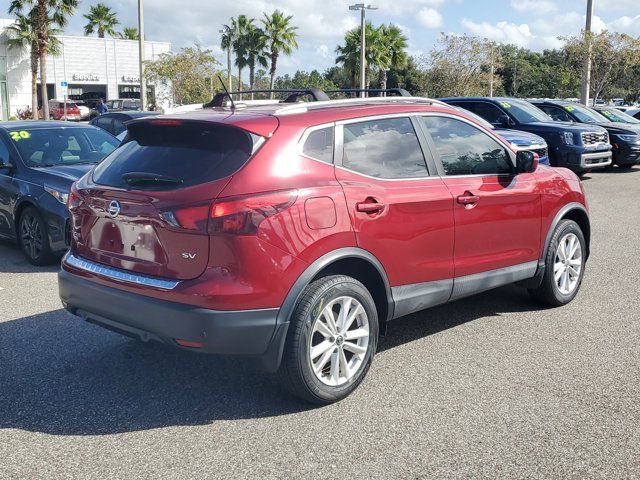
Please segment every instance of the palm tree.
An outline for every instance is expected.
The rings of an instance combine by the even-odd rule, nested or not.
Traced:
[[[250,23],[244,36],[244,55],[242,59],[243,64],[249,67],[249,89],[252,90],[255,82],[255,69],[257,64],[263,67],[267,67],[268,63],[267,58],[267,54],[265,50],[265,34],[261,29]],[[251,93],[251,100],[255,96]]]
[[[34,19],[29,16],[18,14],[15,23],[9,26],[6,30],[8,37],[8,47],[11,49],[23,50],[30,47],[31,86],[33,119],[37,119],[38,109],[37,86],[38,62],[38,51],[37,34]]]
[[[345,45],[336,47],[336,63],[341,64],[350,74],[352,88],[355,88],[356,78],[358,74],[360,65],[361,35],[360,27],[356,27],[345,34]],[[367,22],[365,28],[365,60],[366,64],[365,73],[365,88],[369,88],[369,80],[372,67],[377,67],[380,60],[381,50],[379,49],[380,41],[380,29],[374,28],[370,22]]]
[[[242,91],[242,70],[247,65],[245,57],[247,34],[254,20],[249,18],[245,15],[240,15],[236,18],[231,18],[231,28],[233,32],[232,39],[232,48],[236,58],[235,62],[238,69],[238,92]],[[243,98],[241,94],[239,98]]]
[[[136,27],[125,27],[122,32],[118,33],[118,37],[121,39],[128,40],[139,40],[139,35],[138,31]]]
[[[66,26],[68,17],[72,15],[78,5],[78,0],[12,0],[8,13],[22,14],[26,11],[30,12],[26,15],[33,21],[35,31],[37,35],[37,44],[40,66],[41,92],[43,107],[43,114],[46,121],[49,117],[49,110],[47,88],[47,81],[46,58],[48,53],[54,53],[56,37],[60,30],[56,27],[63,28]]]
[[[39,59],[39,54],[37,36],[35,25],[34,13],[32,10],[29,15],[18,14],[15,22],[5,29],[8,36],[8,47],[11,49],[23,50],[29,47],[30,53],[31,86],[32,100],[32,110],[33,118],[37,120],[38,114],[37,82]],[[50,40],[49,49],[49,53],[58,54],[61,49],[61,45],[59,41],[56,37],[61,31],[55,28],[50,28],[48,32],[48,36]]]
[[[117,34],[114,28],[120,23],[117,18],[116,13],[111,10],[111,8],[102,3],[98,3],[97,5],[90,7],[89,13],[84,15],[88,22],[83,29],[86,36],[93,34],[97,30],[98,38],[104,38],[106,34],[114,38]]]
[[[296,40],[297,32],[296,34],[297,27],[291,25],[292,15],[286,16],[279,10],[275,10],[271,15],[264,14],[262,21],[263,25],[266,45],[266,49],[270,57],[270,88],[274,89],[275,78],[278,58],[280,54],[291,55],[293,49],[297,49],[298,45]],[[271,93],[269,98],[273,98],[273,93]]]
[[[232,82],[232,60],[231,51],[233,44],[235,40],[234,32],[235,32],[233,28],[225,24],[222,29],[221,48],[227,52],[227,87],[229,91],[233,91]]]
[[[407,56],[406,52],[407,44],[407,38],[399,27],[392,24],[383,25],[378,28],[378,34],[376,39],[378,44],[373,46],[378,53],[376,56],[377,66],[379,69],[379,83],[381,89],[387,89],[387,79],[388,71],[392,68],[401,68],[405,66],[407,61]]]

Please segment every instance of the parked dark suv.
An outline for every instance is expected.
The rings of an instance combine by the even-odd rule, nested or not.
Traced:
[[[612,163],[611,147],[607,132],[604,128],[593,125],[576,124],[569,122],[556,122],[545,113],[527,101],[510,98],[498,98],[478,97],[476,98],[451,98],[443,99],[444,102],[467,109],[479,115],[497,127],[524,131],[536,134],[544,138],[548,145],[551,165],[567,167],[577,173],[585,173],[595,168],[604,167]]]
[[[143,118],[128,124],[128,140],[74,186],[68,199],[72,220],[72,244],[59,272],[59,294],[67,310],[83,319],[143,340],[156,340],[191,351],[258,356],[270,370],[279,370],[286,386],[310,402],[329,403],[345,397],[361,383],[370,366],[381,334],[392,319],[516,281],[546,305],[561,306],[574,299],[582,281],[589,252],[590,223],[580,180],[569,170],[538,165],[535,153],[519,150],[459,110],[426,98],[380,98],[207,109],[182,115]]]
[[[117,147],[119,142],[115,137],[95,127],[64,122],[25,121],[0,123],[0,237],[17,240],[27,260],[36,265],[46,264],[61,256],[69,245],[67,200],[71,184]]]
[[[613,149],[613,163],[623,168],[629,168],[640,163],[640,124],[636,125],[629,123],[614,121],[594,109],[572,102],[560,100],[532,100],[531,103],[535,105],[557,121],[567,122],[575,122],[601,126],[607,130]]]

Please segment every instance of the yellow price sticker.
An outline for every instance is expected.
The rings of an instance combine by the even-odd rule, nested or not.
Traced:
[[[612,116],[612,114],[609,110],[605,110],[600,113],[602,113],[606,116]]]
[[[570,112],[574,111],[576,109],[572,106],[568,105],[569,106],[565,106],[565,109]]]
[[[9,133],[11,137],[14,141],[19,141],[23,139],[28,139],[32,136],[31,135],[28,131],[23,130],[21,131],[10,131]]]
[[[511,108],[511,105],[507,102],[500,102],[500,103],[503,107],[509,109],[507,108]]]

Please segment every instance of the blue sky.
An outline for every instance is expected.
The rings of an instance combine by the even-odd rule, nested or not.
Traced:
[[[401,25],[409,38],[410,52],[417,56],[430,51],[441,32],[468,33],[505,43],[513,43],[536,50],[561,46],[558,36],[576,34],[583,28],[586,8],[586,0],[380,0],[374,3],[379,9],[369,13],[368,18],[375,24],[391,22]],[[334,51],[346,31],[359,23],[358,12],[348,11],[349,0],[284,0],[280,1],[250,0],[145,0],[147,38],[172,42],[175,50],[195,42],[212,49],[223,63],[225,58],[219,47],[219,29],[230,17],[243,13],[259,19],[263,13],[278,8],[294,16],[294,22],[299,28],[300,49],[291,57],[282,59],[280,73],[286,73],[301,69],[324,69],[334,64]],[[640,36],[640,0],[595,0],[594,28],[598,30],[607,29]],[[117,12],[124,26],[135,26],[137,0],[101,0]],[[79,13],[72,19],[68,33],[82,34],[83,16],[96,0],[82,0]],[[0,0],[0,5],[8,4],[9,0]]]

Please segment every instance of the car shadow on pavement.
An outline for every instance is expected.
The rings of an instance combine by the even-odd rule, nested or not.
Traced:
[[[216,421],[285,415],[314,408],[293,398],[278,385],[276,376],[267,374],[255,363],[246,359],[212,357],[178,350],[158,344],[144,344],[84,322],[61,309],[43,314],[0,323],[0,429],[19,429],[57,435],[102,435],[181,425],[205,425]],[[397,346],[479,318],[496,316],[504,312],[522,311],[532,309],[525,293],[515,293],[515,286],[478,296],[473,301],[456,303],[436,308],[394,321],[387,336],[381,340],[380,351],[387,351]]]
[[[21,273],[44,272],[56,272],[60,267],[59,261],[55,261],[51,265],[43,266],[36,266],[32,265],[28,262],[15,242],[0,239],[0,273]]]

